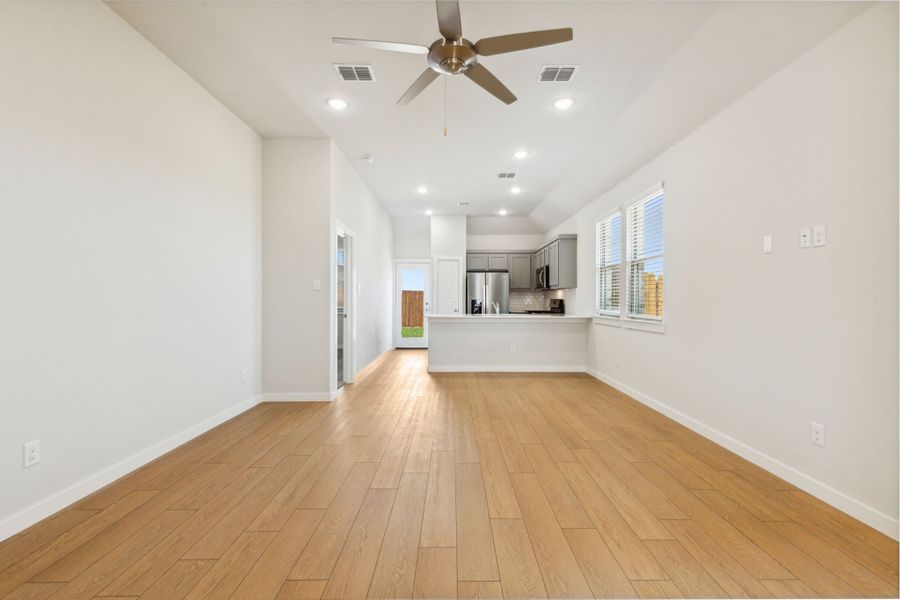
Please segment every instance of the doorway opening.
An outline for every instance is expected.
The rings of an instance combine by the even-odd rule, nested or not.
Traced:
[[[394,335],[396,348],[424,348],[428,346],[428,329],[427,316],[430,306],[430,266],[428,262],[397,262],[395,270],[395,330]]]
[[[336,243],[335,303],[336,307],[336,388],[340,389],[344,384],[353,382],[353,323],[352,314],[354,309],[353,302],[353,279],[354,275],[352,246],[353,238],[344,231],[338,229]]]

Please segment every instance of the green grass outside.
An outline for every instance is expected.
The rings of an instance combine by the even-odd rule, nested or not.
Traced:
[[[401,336],[405,338],[421,338],[424,334],[423,327],[401,327]]]

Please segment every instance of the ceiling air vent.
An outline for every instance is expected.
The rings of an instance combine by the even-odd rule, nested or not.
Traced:
[[[335,69],[342,81],[359,82],[374,82],[374,73],[371,65],[333,64]]]
[[[502,172],[498,173],[498,178],[505,179],[510,179],[515,177],[516,176],[516,172]]]
[[[573,80],[578,67],[577,65],[544,65],[541,69],[538,79],[539,82],[555,83],[560,82],[569,82]]]
[[[458,207],[466,207],[470,206],[470,202],[466,201],[458,201],[457,203]]]

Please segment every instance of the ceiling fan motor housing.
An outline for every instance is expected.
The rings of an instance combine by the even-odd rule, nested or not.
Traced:
[[[427,59],[429,66],[434,70],[440,73],[454,75],[463,73],[477,61],[477,54],[472,43],[463,38],[456,40],[448,40],[441,38],[433,43],[430,47]]]

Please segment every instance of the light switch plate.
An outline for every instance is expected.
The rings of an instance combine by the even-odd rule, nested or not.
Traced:
[[[321,279],[315,278],[317,279],[313,279],[313,291],[317,291],[321,290]]]
[[[812,246],[816,247],[826,246],[826,229],[825,225],[816,225],[813,229],[812,242]]]
[[[799,246],[801,249],[811,247],[811,227],[800,228]]]
[[[763,237],[763,253],[767,254],[772,252],[772,235],[767,235]]]

